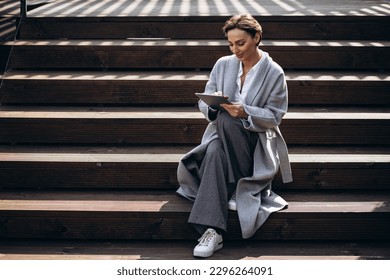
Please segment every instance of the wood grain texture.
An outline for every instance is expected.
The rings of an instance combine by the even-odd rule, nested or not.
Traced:
[[[192,253],[195,241],[171,241],[167,240],[135,241],[92,241],[86,242],[74,240],[51,241],[27,240],[18,241],[9,240],[0,243],[2,249],[1,260],[138,260],[194,260]],[[215,252],[209,259],[214,260],[389,260],[390,244],[386,242],[356,242],[324,241],[296,241],[246,240],[225,241],[223,250]]]
[[[239,1],[210,1],[198,8],[199,1],[170,1],[171,5],[160,5],[165,1],[89,0],[58,0],[29,11],[27,19],[23,20],[17,40],[0,42],[0,59],[4,64],[12,47],[10,64],[2,81],[0,96],[0,258],[18,259],[31,258],[67,259],[73,257],[77,259],[139,259],[190,258],[197,235],[187,221],[192,204],[174,194],[178,186],[176,172],[180,157],[199,143],[207,122],[196,108],[195,92],[203,90],[212,66],[219,57],[231,53],[220,29],[224,21],[237,11],[237,6],[255,15],[264,26],[262,47],[285,69],[289,92],[289,110],[280,127],[289,146],[294,182],[283,185],[278,173],[272,185],[290,204],[289,208],[273,214],[248,243],[242,243],[237,213],[229,211],[229,231],[225,240],[236,240],[230,249],[214,254],[215,258],[283,259],[308,257],[314,259],[388,259],[390,228],[389,188],[390,170],[389,91],[390,29],[387,5],[374,0],[340,2],[333,0],[320,1],[307,0],[280,2],[265,0],[260,5],[254,0],[244,7]],[[15,1],[6,0],[0,11],[13,11],[9,19],[0,18],[0,35],[9,33],[10,24],[15,20]],[[100,244],[114,240],[122,245],[108,247]],[[69,246],[54,242],[72,242]]]
[[[47,72],[37,71],[12,71],[5,76],[0,97],[1,104],[27,104],[31,105],[38,104],[63,106],[97,104],[109,106],[119,105],[136,106],[174,106],[196,106],[198,99],[193,93],[197,92],[203,92],[207,81],[209,72],[205,71],[170,72],[164,71],[155,72],[147,71],[106,72],[92,71],[87,72],[67,71]],[[390,76],[385,74],[366,72],[347,72],[327,71],[317,72],[287,71],[286,76],[289,93],[289,106],[296,106],[380,106],[384,107],[390,105],[390,96],[388,92],[390,81]]]
[[[202,39],[224,39],[224,34],[220,31],[228,16],[187,16],[135,17],[128,16],[126,17],[106,17],[102,18],[90,17],[32,17],[25,20],[21,26],[21,39],[60,38],[66,38],[70,39],[87,38],[91,39],[102,38],[110,39],[143,38]],[[290,17],[276,16],[261,16],[256,17],[262,25],[264,38],[269,39],[355,39],[359,40],[363,38],[374,40],[389,39],[389,19],[385,17],[370,16],[362,17],[354,17],[326,16],[320,17],[307,15]],[[290,25],[294,25],[293,33]]]
[[[176,175],[178,162],[183,155],[192,148],[191,146],[177,147],[129,147],[115,148],[57,147],[16,147],[12,149],[2,145],[0,149],[0,169],[1,189],[15,190],[20,189],[51,189],[55,190],[68,189],[89,190],[98,189],[113,189],[142,190],[164,189],[175,190],[178,186]],[[382,189],[387,191],[390,175],[387,171],[390,167],[390,152],[387,148],[374,150],[365,148],[360,149],[334,148],[302,148],[291,146],[290,151],[290,157],[294,181],[288,184],[283,184],[280,175],[277,175],[273,185],[275,189],[292,190],[364,190],[369,186],[370,190]]]
[[[64,192],[52,193],[1,193],[0,233],[3,238],[42,238],[77,239],[171,239],[179,240],[197,237],[192,228],[186,223],[191,205],[188,201],[175,195],[170,194],[114,193],[68,193]],[[388,193],[366,195],[348,194],[338,193],[325,195],[311,194],[290,195],[286,192],[285,197],[290,203],[290,207],[286,210],[273,214],[259,232],[253,238],[257,240],[368,240],[374,238],[378,240],[386,240],[390,232],[389,219]],[[240,239],[240,232],[236,212],[231,212],[229,220],[229,232],[226,239]]]
[[[133,41],[113,40],[104,41],[100,40],[88,40],[84,41],[69,40],[65,41],[19,41],[15,43],[12,57],[9,67],[19,69],[37,68],[68,69],[143,69],[211,69],[217,59],[230,53],[225,41],[196,40],[192,41],[180,40],[137,40]],[[373,44],[369,42],[339,41],[332,42],[316,41],[310,42],[293,40],[295,41],[264,41],[261,47],[266,52],[285,69],[341,69],[345,70],[358,69],[380,69],[385,70],[390,68],[390,60],[389,43],[385,41],[377,42]]]

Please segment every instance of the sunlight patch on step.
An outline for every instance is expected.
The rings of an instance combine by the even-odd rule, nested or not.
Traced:
[[[157,212],[188,211],[191,206],[191,204],[181,205],[178,210],[178,205],[169,200],[158,200],[158,198],[144,198],[145,200],[130,196],[126,198],[122,196],[122,200],[118,199],[99,199],[99,197],[92,197],[93,199],[84,200],[74,199],[35,199],[31,198],[21,199],[6,199],[0,200],[0,211],[77,211],[94,212],[98,211],[107,212]],[[304,202],[300,201],[289,201],[289,207],[279,213],[282,215],[289,213],[362,213],[388,211],[387,201],[335,201],[329,202],[323,201],[319,202],[315,201]]]
[[[200,119],[204,119],[201,112],[189,112],[185,111],[181,112],[180,111],[174,112],[175,111],[170,112],[164,111],[166,112],[134,111],[111,112],[105,111],[106,112],[90,111],[41,111],[40,110],[27,112],[28,111],[0,111],[0,118],[36,118],[51,119],[49,118],[58,119],[77,119],[81,118],[92,119]]]
[[[42,72],[18,73],[10,73],[6,75],[5,79],[8,80],[12,79],[29,80],[70,80],[68,79],[77,80],[144,80],[200,80],[205,81],[209,78],[208,72],[203,73],[199,72],[195,74],[179,72],[157,73],[147,73],[121,72],[99,73],[101,72],[87,74],[79,72],[80,73],[62,73],[62,74]]]
[[[289,207],[282,212],[303,213],[356,213],[377,212],[381,209],[385,210],[388,206],[386,201],[348,201],[326,202],[301,202],[289,201]]]
[[[367,120],[371,120],[390,119],[390,113],[384,112],[376,112],[372,113],[360,112],[353,113],[333,112],[288,112],[284,117],[284,119],[325,119],[329,120],[344,119]]]
[[[228,48],[227,40],[174,40],[167,38],[128,38],[125,40],[56,40],[18,41],[12,42],[14,41],[5,42],[4,45],[27,46],[66,46],[71,47],[84,46],[82,47],[91,46],[121,46],[125,47],[136,46],[201,46],[205,47],[210,46],[219,46]],[[336,40],[325,41],[317,40],[310,41],[300,40],[263,40],[261,44],[263,46],[292,47],[304,46],[313,47],[359,47],[359,48],[368,46],[375,47],[390,47],[390,42],[386,41],[358,41]]]
[[[112,255],[108,254],[76,254],[66,253],[68,254],[62,253],[49,253],[39,254],[14,254],[12,253],[0,254],[0,260],[24,260],[22,261],[29,260],[136,260],[143,259],[141,255],[122,254],[124,253]]]
[[[390,154],[290,154],[289,156],[291,163],[340,163],[344,162],[353,163],[351,162],[360,163],[365,163],[369,165],[376,163],[390,163]]]
[[[385,16],[390,14],[388,4],[384,3],[373,3],[376,5],[366,1],[355,1],[346,5],[341,5],[336,1],[327,2],[323,4],[314,2],[310,0],[268,0],[260,1],[248,0],[244,2],[240,1],[198,0],[184,0],[180,1],[170,0],[156,0],[146,1],[138,0],[134,1],[118,0],[75,0],[71,1],[67,0],[57,0],[28,12],[28,17],[103,17],[150,16],[206,16],[210,15],[223,16],[228,16],[238,12],[243,13],[250,13],[261,16],[278,15],[288,16],[299,15],[303,16],[308,15],[322,16],[326,15],[343,16],[349,14],[363,16]]]
[[[159,72],[123,72],[113,72],[105,73],[101,72],[89,73],[88,74],[81,72],[64,72],[57,74],[58,73],[40,72],[36,71],[32,72],[23,72],[20,71],[7,73],[5,80],[15,79],[46,80],[68,80],[70,79],[77,80],[146,80],[202,80],[206,81],[209,77],[209,71],[186,74],[182,72],[167,72],[163,73]],[[292,72],[286,71],[286,80],[301,80],[348,81],[390,81],[390,76],[383,73],[374,74],[372,73],[333,73],[325,74],[321,72]]]
[[[241,260],[328,260],[357,260],[361,259],[361,256],[346,256],[334,255],[336,256],[328,255],[324,256],[312,255],[304,255],[300,256],[292,255],[275,256],[269,255],[263,255],[261,256],[247,256],[240,259]]]
[[[0,210],[3,211],[21,210],[28,211],[48,211],[52,210],[59,211],[83,211],[90,212],[88,211],[96,212],[94,211],[115,212],[119,211],[124,212],[158,212],[164,210],[164,206],[171,203],[170,201],[144,200],[132,200],[130,196],[128,200],[84,200],[49,200],[41,199],[5,200],[0,200]],[[175,207],[169,206],[165,209],[171,212]]]
[[[0,161],[16,162],[20,161],[29,162],[89,162],[98,164],[105,163],[121,163],[119,162],[128,163],[134,162],[137,163],[178,163],[181,158],[184,154],[178,153],[119,153],[106,153],[52,153],[38,152],[26,153],[16,152],[14,153],[0,153]],[[291,163],[365,163],[369,165],[377,163],[390,163],[390,154],[314,154],[291,154],[289,155]]]
[[[103,154],[93,154],[71,153],[41,153],[0,153],[0,161],[4,161],[15,162],[19,161],[32,162],[78,162],[105,163],[121,163],[119,162],[128,163],[132,162],[165,163],[177,163],[181,158],[184,154],[125,154],[127,153],[119,154],[111,154],[107,153]]]

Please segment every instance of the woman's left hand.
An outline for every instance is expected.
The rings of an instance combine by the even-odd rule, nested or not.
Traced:
[[[231,116],[239,118],[247,118],[248,116],[249,115],[245,112],[244,108],[241,103],[236,103],[232,104],[221,104],[220,106],[224,108]]]

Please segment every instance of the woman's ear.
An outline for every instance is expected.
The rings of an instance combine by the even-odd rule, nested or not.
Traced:
[[[262,39],[262,35],[260,33],[256,33],[255,38],[255,39],[257,43],[258,46],[260,44]]]

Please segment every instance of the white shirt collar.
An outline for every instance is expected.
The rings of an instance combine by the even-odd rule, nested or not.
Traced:
[[[253,82],[254,78],[259,70],[261,65],[264,60],[264,55],[265,55],[263,51],[259,50],[261,53],[261,58],[249,71],[246,76],[245,81],[243,87],[241,87],[241,77],[243,73],[243,69],[242,62],[240,62],[239,71],[238,70],[237,80],[237,84],[239,89],[241,89],[241,95],[239,91],[237,94],[240,101],[241,100],[243,103],[248,93],[248,90]]]

